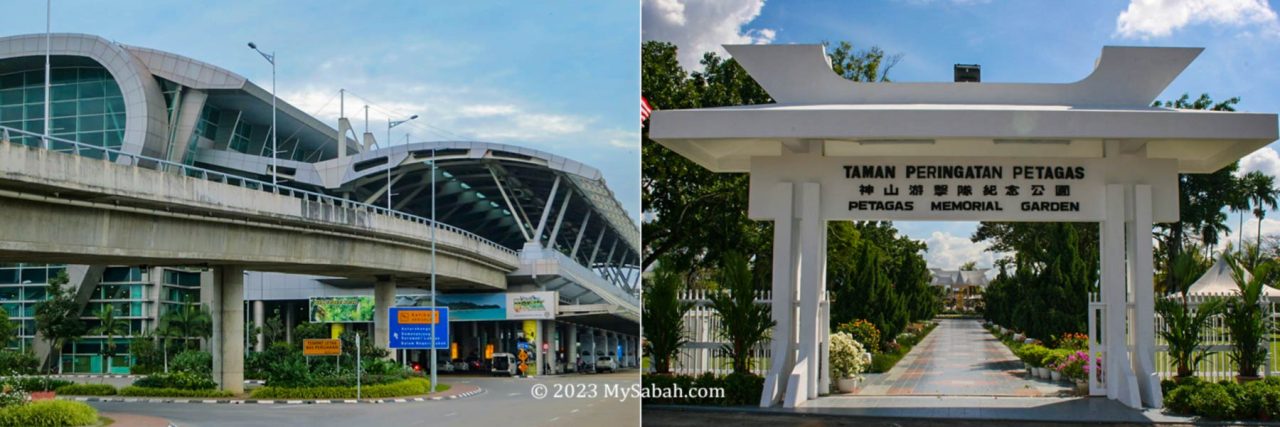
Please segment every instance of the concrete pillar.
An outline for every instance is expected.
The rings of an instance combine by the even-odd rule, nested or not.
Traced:
[[[259,352],[263,352],[265,349],[265,335],[263,331],[265,320],[265,302],[262,300],[253,301],[253,317],[255,325],[257,329],[255,347],[254,351]]]
[[[293,342],[292,331],[296,325],[295,312],[295,303],[291,301],[286,303],[285,308],[285,323],[286,343],[292,344]]]
[[[568,334],[567,349],[568,353],[567,358],[568,370],[576,372],[579,358],[578,343],[578,329],[576,324],[570,324],[567,326],[568,330]]]
[[[1127,303],[1126,299],[1125,236],[1124,232],[1126,213],[1124,185],[1113,185],[1106,187],[1106,217],[1101,226],[1101,291],[1105,309],[1104,343],[1105,347],[1104,362],[1104,371],[1108,397],[1134,408],[1141,408],[1136,378],[1129,362],[1126,332]]]
[[[542,321],[535,321],[535,336],[532,342],[533,347],[535,372],[539,375],[544,374],[544,368],[545,358],[542,344],[544,341],[544,330]]]
[[[375,288],[374,297],[375,301],[374,328],[374,345],[383,348],[388,348],[389,344],[389,310],[394,304],[396,289],[396,284],[393,278],[387,277],[380,277],[375,284]],[[388,351],[388,359],[395,360],[397,356],[395,351]]]
[[[215,316],[214,324],[213,353],[214,360],[213,377],[219,384],[220,388],[238,394],[244,392],[244,304],[244,268],[237,266],[219,267],[218,281],[212,293],[216,300],[210,310]]]
[[[770,369],[766,375],[760,403],[760,407],[769,407],[782,399],[787,393],[786,378],[794,366],[795,296],[795,273],[792,254],[795,250],[795,224],[793,212],[794,199],[793,195],[794,187],[793,183],[777,183],[774,189],[773,196],[775,213],[774,224],[772,274],[772,296],[771,315],[776,324],[772,332]]]
[[[591,328],[587,331],[590,337],[589,360],[588,358],[587,363],[594,365],[597,357],[597,345],[598,341],[597,336],[597,332],[595,328]]]
[[[1149,408],[1162,408],[1162,393],[1159,376],[1155,369],[1155,344],[1153,267],[1152,228],[1153,219],[1151,189],[1150,185],[1135,185],[1130,191],[1133,215],[1132,222],[1128,225],[1129,237],[1128,251],[1129,281],[1132,294],[1130,299],[1134,304],[1129,331],[1133,336],[1135,353],[1133,354],[1132,367],[1135,373],[1142,402]]]
[[[826,254],[823,245],[823,236],[826,232],[825,222],[820,215],[819,183],[801,183],[799,261],[800,283],[800,313],[808,313],[800,317],[798,333],[798,348],[796,364],[788,378],[787,391],[784,401],[784,407],[793,408],[805,401],[817,397],[818,383],[818,340],[819,328],[817,316],[821,291],[821,273]]]

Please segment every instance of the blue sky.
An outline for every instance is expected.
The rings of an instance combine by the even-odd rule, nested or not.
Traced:
[[[249,40],[278,55],[280,97],[336,126],[339,101],[334,97],[342,87],[371,102],[371,133],[384,140],[386,116],[420,114],[420,119],[394,129],[392,140],[401,144],[408,132],[413,140],[468,139],[517,144],[543,150],[586,163],[602,171],[610,187],[634,219],[639,215],[639,148],[638,90],[639,5],[634,1],[583,2],[561,1],[476,1],[454,2],[391,1],[372,4],[335,1],[235,1],[195,2],[138,0],[111,2],[54,0],[52,31],[96,34],[119,42],[169,51],[208,62],[245,76],[269,90],[271,77],[269,64],[245,46]],[[0,16],[0,35],[45,32],[45,3],[40,1],[10,1]],[[363,100],[348,95],[346,106],[356,131],[363,131]]]
[[[696,66],[697,53],[725,43],[810,43],[848,41],[859,47],[878,46],[903,58],[889,75],[896,81],[951,81],[954,63],[981,63],[984,82],[1072,82],[1088,76],[1103,45],[1170,46],[1205,47],[1204,52],[1159,98],[1172,99],[1184,93],[1208,93],[1217,100],[1240,95],[1239,111],[1280,112],[1280,28],[1275,0],[1120,0],[1079,2],[1011,0],[896,0],[851,2],[834,0],[728,0],[709,2],[690,0],[643,0],[643,38],[675,42],[681,49],[683,64]],[[970,222],[897,222],[899,230],[930,245],[930,266],[952,268],[970,259],[989,267],[993,254],[967,240],[978,224]],[[1243,159],[1242,168],[1280,175],[1280,158],[1275,143]],[[1280,233],[1280,215],[1273,211],[1263,223],[1263,234]],[[1245,238],[1255,236],[1256,219],[1245,222]],[[1228,224],[1236,229],[1237,217],[1231,214]]]

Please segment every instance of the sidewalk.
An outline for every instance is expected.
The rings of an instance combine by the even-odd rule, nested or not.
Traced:
[[[156,417],[124,413],[100,413],[100,416],[109,418],[115,421],[113,426],[142,427],[170,427],[174,425],[167,420]]]
[[[1070,397],[1072,389],[1067,383],[1036,379],[1028,379],[1022,364],[1005,346],[983,328],[976,319],[940,319],[938,326],[887,373],[880,375],[867,375],[868,382],[854,393],[858,396],[1011,396],[1034,397]],[[850,398],[847,396],[833,396],[818,400]]]

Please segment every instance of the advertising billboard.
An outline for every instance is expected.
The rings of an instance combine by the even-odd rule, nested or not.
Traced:
[[[309,302],[310,322],[315,323],[365,323],[374,321],[375,302],[371,296],[339,296],[337,297],[310,297]]]

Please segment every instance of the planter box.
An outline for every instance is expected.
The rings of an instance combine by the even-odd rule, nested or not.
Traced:
[[[859,380],[855,378],[838,378],[836,381],[837,385],[837,389],[842,393],[851,393],[856,390]]]
[[[56,397],[56,391],[39,391],[37,392],[31,392],[30,397],[32,401],[50,400],[54,400]]]
[[[1061,379],[1061,374],[1059,371],[1055,370],[1050,370],[1050,374],[1053,381],[1060,381]]]

